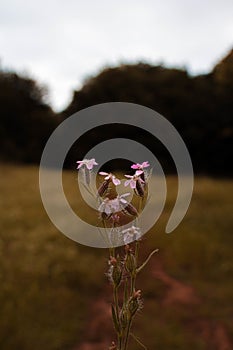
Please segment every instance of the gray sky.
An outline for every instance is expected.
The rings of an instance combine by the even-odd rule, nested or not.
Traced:
[[[186,66],[193,74],[206,72],[233,47],[233,0],[227,0],[120,0],[116,1],[106,0],[38,0],[0,0],[0,53],[1,65],[5,68],[11,68],[20,72],[27,72],[42,83],[46,83],[50,90],[50,101],[56,110],[60,110],[67,106],[72,96],[72,90],[81,86],[83,79],[88,76],[97,73],[102,66],[117,64],[123,61],[134,62],[141,60],[145,60],[151,63],[163,63],[170,66]]]

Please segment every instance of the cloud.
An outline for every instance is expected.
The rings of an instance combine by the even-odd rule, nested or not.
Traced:
[[[46,82],[50,88],[51,94],[51,101],[57,110],[64,108],[67,104],[73,89],[79,87],[86,76],[96,72],[103,66],[107,64],[116,64],[122,61],[129,61],[146,60],[153,63],[160,62],[170,65],[187,66],[192,73],[206,72],[231,48],[233,40],[233,2],[228,0],[208,0],[204,2],[199,0],[173,0],[165,1],[151,0],[137,1],[129,0],[114,2],[103,0],[98,2],[94,1],[55,0],[35,2],[29,2],[25,0],[2,0],[0,12],[0,55],[4,65],[20,71],[26,70],[32,73],[39,81]]]

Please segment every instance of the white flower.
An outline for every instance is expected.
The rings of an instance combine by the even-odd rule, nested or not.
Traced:
[[[92,170],[94,165],[98,165],[98,164],[95,160],[93,157],[92,159],[88,160],[89,159],[84,159],[81,161],[79,161],[75,162],[79,164],[77,168],[78,169],[79,169],[83,166],[87,166],[85,167],[89,170]]]
[[[137,181],[142,182],[140,183],[144,183],[145,182],[141,179],[140,175],[144,172],[141,170],[137,170],[133,176],[129,175],[125,175],[125,177],[129,178],[129,180],[126,180],[124,184],[125,187],[129,185],[130,185],[131,188],[134,189],[136,188]]]
[[[128,244],[135,240],[139,240],[141,237],[141,232],[140,228],[134,226],[134,225],[129,228],[122,231],[122,232],[124,235],[123,239],[125,244]]]
[[[113,182],[115,186],[120,185],[121,183],[121,181],[120,180],[116,178],[116,176],[110,173],[103,172],[99,172],[99,174],[105,176],[104,180],[105,178],[105,180],[109,180]]]
[[[115,212],[115,210],[112,205],[112,200],[108,199],[110,198],[105,198],[100,205],[98,209],[101,213],[107,213],[105,214],[110,215]]]
[[[98,209],[101,212],[103,212],[107,214],[108,215],[118,212],[122,210],[122,205],[123,207],[128,203],[124,198],[130,195],[130,193],[124,193],[126,194],[119,195],[115,198],[113,199],[105,198],[100,205]]]
[[[145,168],[150,166],[149,162],[147,161],[144,162],[140,164],[140,163],[133,164],[131,167],[133,169],[138,169],[143,170]]]

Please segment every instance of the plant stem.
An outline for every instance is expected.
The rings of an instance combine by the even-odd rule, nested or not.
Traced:
[[[116,313],[118,324],[119,322],[119,310],[118,295],[118,288],[116,287],[114,287],[114,302],[116,309]]]
[[[132,295],[135,289],[136,275],[131,275],[131,282],[130,295]]]
[[[125,341],[124,345],[123,350],[127,350],[128,343],[130,331],[131,326],[132,322],[132,316],[129,320],[126,331]]]

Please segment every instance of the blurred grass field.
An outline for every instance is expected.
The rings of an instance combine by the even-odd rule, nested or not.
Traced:
[[[19,349],[24,350],[72,350],[84,340],[86,323],[91,316],[89,306],[98,296],[102,295],[107,282],[105,276],[107,250],[84,247],[70,240],[57,231],[48,218],[41,203],[38,186],[38,167],[31,167],[0,165],[0,179],[1,196],[0,203],[0,220],[1,224],[0,243],[0,349],[9,350]],[[233,338],[233,262],[232,251],[233,237],[232,233],[233,225],[232,207],[233,181],[225,179],[215,179],[204,177],[196,178],[192,202],[189,210],[180,226],[171,234],[165,234],[164,230],[175,200],[177,182],[175,176],[168,177],[168,196],[164,212],[154,228],[144,237],[142,256],[154,248],[159,248],[159,252],[148,265],[140,277],[139,286],[144,292],[145,308],[136,321],[136,333],[149,349],[174,350],[183,350],[189,348],[193,350],[218,349],[217,345],[212,346],[200,331],[200,324],[205,322],[213,328],[220,323],[226,332],[229,343]],[[168,306],[163,302],[164,296],[167,292],[167,286],[153,276],[152,271],[161,263],[167,274],[193,288],[199,300],[197,304],[174,303]],[[77,204],[79,200],[73,188],[76,184],[76,174],[67,171],[64,175],[64,182],[73,202]],[[135,344],[131,349],[138,350],[139,346]],[[105,337],[104,328],[100,339]]]

